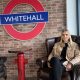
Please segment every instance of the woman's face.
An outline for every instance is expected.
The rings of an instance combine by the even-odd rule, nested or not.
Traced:
[[[64,42],[68,42],[68,41],[70,38],[69,32],[67,31],[66,31],[62,33],[62,39]]]

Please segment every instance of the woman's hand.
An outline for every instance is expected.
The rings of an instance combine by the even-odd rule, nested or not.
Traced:
[[[72,70],[72,65],[69,61],[68,64],[66,66],[66,71],[68,71]]]

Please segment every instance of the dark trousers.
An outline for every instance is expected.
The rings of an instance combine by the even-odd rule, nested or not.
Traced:
[[[48,80],[61,80],[61,79],[63,72],[66,72],[66,70],[64,66],[63,67],[62,63],[58,58],[54,57],[53,57],[50,62],[50,64],[52,68],[51,72],[50,73],[50,79]],[[71,79],[72,80],[73,80],[73,74],[72,70],[70,71],[69,71]]]

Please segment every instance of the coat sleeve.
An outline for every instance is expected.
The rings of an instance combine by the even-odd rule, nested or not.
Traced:
[[[49,62],[51,58],[54,57],[58,57],[56,54],[57,49],[56,51],[57,47],[57,43],[56,43],[53,48],[48,58],[48,60]]]
[[[56,49],[56,45],[54,45],[52,50],[48,57],[48,63],[47,64],[49,68],[51,68],[50,63],[49,63],[52,57],[54,57],[54,53]]]
[[[76,43],[74,54],[75,54],[74,58],[70,61],[73,65],[80,64],[80,50],[78,45]]]

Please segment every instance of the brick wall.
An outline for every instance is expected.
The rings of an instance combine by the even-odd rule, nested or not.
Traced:
[[[25,54],[25,58],[29,58],[28,64],[26,66],[26,77],[36,77],[38,68],[39,68],[36,64],[36,59],[46,55],[45,40],[45,39],[50,37],[59,36],[60,32],[62,29],[62,28],[66,27],[66,0],[38,0],[41,2],[45,9],[45,11],[48,11],[49,13],[49,20],[45,26],[45,28],[43,30],[38,36],[31,40],[22,41],[14,39],[7,34],[2,25],[0,25],[0,56],[6,56],[7,58],[7,60],[5,64],[6,64],[7,70],[8,80],[12,80],[16,79],[17,80],[17,66],[18,65],[14,64],[15,57],[16,59],[17,54],[13,53],[8,53],[8,50],[13,49],[20,48],[24,48],[24,47],[29,49],[33,49],[29,51],[26,51]],[[13,9],[12,13],[27,12],[33,12],[35,11],[32,6],[31,6],[27,4],[20,4],[22,5],[18,5]],[[36,24],[34,23],[32,24],[28,24],[14,25],[15,29],[19,30],[17,31],[21,31],[23,32],[32,30]],[[10,0],[0,0],[0,14],[2,14],[5,7]],[[28,57],[33,56],[30,58]]]

